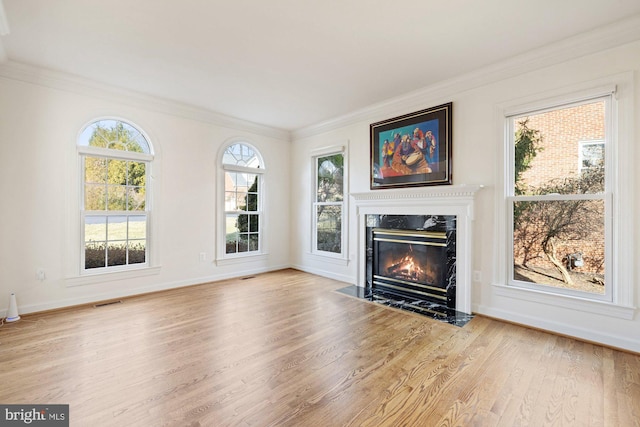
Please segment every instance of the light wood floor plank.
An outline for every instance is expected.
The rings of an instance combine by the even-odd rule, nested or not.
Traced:
[[[420,426],[639,426],[640,418],[640,356],[478,316],[462,329],[414,314],[392,309],[335,292],[346,284],[294,270],[285,270],[243,279],[235,279],[124,299],[123,303],[96,308],[89,306],[24,316],[21,321],[0,327],[0,403],[70,403],[71,425],[76,426]]]

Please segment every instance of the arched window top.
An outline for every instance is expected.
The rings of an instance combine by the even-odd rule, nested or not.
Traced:
[[[226,148],[223,154],[222,163],[225,165],[246,167],[253,168],[265,168],[258,151],[246,143],[233,143]]]
[[[85,147],[93,147],[103,149],[116,150],[139,153],[152,154],[151,145],[141,131],[132,125],[123,121],[116,119],[102,119],[93,122],[84,128],[79,137],[78,142],[78,146]]]

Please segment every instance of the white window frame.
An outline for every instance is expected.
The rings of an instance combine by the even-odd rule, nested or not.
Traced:
[[[633,207],[633,106],[634,86],[632,73],[626,73],[555,91],[514,104],[504,104],[498,107],[498,124],[504,143],[499,145],[498,159],[503,159],[505,166],[497,177],[497,188],[502,189],[496,200],[496,242],[502,242],[495,247],[494,291],[498,296],[519,299],[618,318],[630,319],[634,316],[633,243],[633,221],[630,215],[623,215],[622,212],[631,212]],[[512,280],[513,252],[512,188],[514,184],[512,131],[509,118],[532,112],[538,112],[609,95],[611,95],[610,140],[605,143],[606,192],[603,196],[606,204],[605,225],[608,234],[605,269],[606,281],[609,291],[604,297],[582,293],[565,292],[559,288],[522,286],[522,282],[516,283]],[[547,195],[545,199],[553,200],[555,195]]]
[[[311,247],[311,253],[314,255],[339,261],[346,261],[348,252],[347,243],[347,211],[348,207],[347,203],[348,197],[348,162],[346,150],[344,144],[321,148],[313,151],[311,160],[313,181],[312,179],[311,204],[311,222],[312,226]],[[317,202],[318,168],[318,160],[323,157],[332,156],[340,153],[343,157],[343,200],[340,202]],[[320,205],[328,205],[341,206],[341,252],[337,253],[322,251],[317,249],[317,235],[318,231],[317,224],[317,207]]]
[[[266,245],[265,219],[266,187],[265,183],[266,179],[267,171],[263,156],[258,148],[246,138],[234,138],[224,143],[218,154],[218,161],[219,169],[218,180],[219,184],[218,211],[220,213],[218,222],[217,251],[216,261],[217,265],[233,264],[244,261],[248,258],[265,258],[267,254]],[[232,253],[226,254],[226,218],[228,213],[235,213],[235,211],[227,211],[225,203],[225,180],[227,172],[234,172],[254,174],[258,176],[258,210],[254,213],[258,215],[259,238],[257,251],[252,251]],[[258,158],[260,164],[259,168],[248,167],[223,163],[224,152],[230,147],[237,144],[242,144],[252,149]]]
[[[103,117],[92,120],[80,129],[77,142],[86,128],[100,121],[112,120],[124,123],[136,129],[142,135],[149,147],[149,154],[81,145],[76,142],[77,154],[79,161],[79,179],[80,189],[79,193],[80,219],[80,262],[79,266],[80,276],[94,276],[148,269],[152,266],[153,243],[152,228],[152,171],[154,156],[154,149],[149,137],[139,126],[125,119],[110,117]],[[122,160],[127,160],[145,163],[145,211],[85,211],[85,159],[88,157]],[[108,217],[117,217],[146,216],[145,263],[111,266],[87,269],[85,267],[85,218],[90,215],[96,215]],[[70,286],[88,283],[81,280],[69,283]]]
[[[551,111],[604,101],[605,105],[605,150],[610,151],[614,143],[611,137],[613,132],[611,120],[613,94],[611,93],[579,101],[552,105],[542,109],[526,111],[520,113],[507,116],[507,147],[509,158],[507,166],[509,179],[507,183],[507,223],[509,240],[508,283],[511,286],[532,289],[550,293],[554,293],[597,300],[612,301],[612,273],[610,268],[611,264],[611,224],[612,212],[611,208],[612,190],[610,183],[613,176],[611,164],[605,164],[605,193],[587,194],[552,194],[531,196],[515,195],[515,174],[514,170],[515,146],[515,130],[514,123],[517,117],[540,114]],[[568,201],[569,200],[583,200],[604,201],[605,209],[604,228],[605,244],[605,294],[600,294],[522,281],[514,279],[514,246],[513,207],[516,202]],[[605,151],[605,162],[612,157]]]

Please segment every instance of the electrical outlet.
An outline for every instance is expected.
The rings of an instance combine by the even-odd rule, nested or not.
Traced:
[[[46,277],[45,272],[43,269],[37,269],[36,272],[36,279],[40,281],[44,281]]]
[[[201,252],[199,255],[199,258],[200,262],[205,262],[206,260],[206,254],[205,252]]]
[[[481,271],[479,271],[475,270],[474,272],[473,270],[473,281],[476,282],[481,282],[482,280],[482,275]]]

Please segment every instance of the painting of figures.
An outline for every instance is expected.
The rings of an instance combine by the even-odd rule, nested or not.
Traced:
[[[452,103],[436,107],[372,124],[371,128],[371,189],[413,186],[451,184],[451,117]]]

